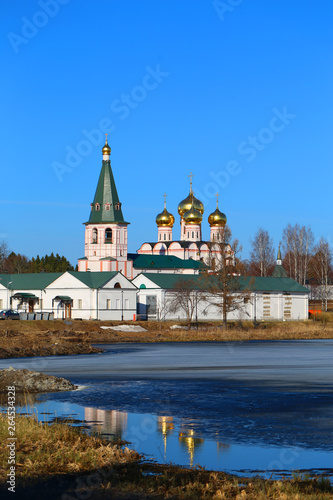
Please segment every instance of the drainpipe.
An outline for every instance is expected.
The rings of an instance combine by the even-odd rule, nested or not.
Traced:
[[[99,318],[98,309],[98,287],[96,290],[96,320],[100,319]]]

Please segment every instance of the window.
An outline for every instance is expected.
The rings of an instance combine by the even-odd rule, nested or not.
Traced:
[[[125,299],[124,304],[124,308],[128,310],[129,308],[129,299]]]
[[[111,299],[107,299],[106,302],[106,309],[110,310],[111,308]]]
[[[194,238],[194,232],[192,230],[192,238]]]
[[[120,299],[116,299],[116,309],[120,309]]]
[[[97,243],[98,239],[98,233],[96,228],[95,227],[92,231],[92,243]]]
[[[107,228],[105,231],[105,243],[112,243],[112,230],[111,228]]]
[[[169,234],[169,240],[171,240],[171,234]]]
[[[106,203],[105,205],[105,209],[106,211],[110,211],[110,203]]]
[[[91,202],[91,211],[93,211],[93,204]]]
[[[81,310],[82,308],[82,299],[78,299],[78,309]]]
[[[120,201],[119,203],[118,201],[115,205],[115,209],[116,211],[120,211],[121,205]]]
[[[164,240],[166,240],[166,234],[164,234]]]
[[[40,310],[42,311],[43,309],[43,299],[39,299]]]
[[[197,239],[199,239],[199,233],[197,231]]]
[[[3,299],[0,299],[0,309],[3,309]]]
[[[97,203],[95,205],[95,210],[98,211],[100,210],[100,205],[101,204]]]
[[[121,288],[121,286],[119,282],[116,282],[114,286],[114,288]]]

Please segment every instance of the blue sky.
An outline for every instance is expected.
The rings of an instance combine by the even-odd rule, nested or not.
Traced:
[[[261,225],[268,230],[277,246],[287,223],[311,225],[316,237],[325,236],[333,246],[332,215],[332,173],[333,3],[329,0],[228,0],[217,2],[205,0],[98,0],[94,2],[86,0],[14,0],[1,3],[1,93],[2,97],[0,235],[13,251],[30,256],[54,252],[65,255],[73,264],[84,255],[84,223],[88,218],[101,166],[102,132],[109,130],[112,166],[125,219],[129,221],[129,251],[136,251],[143,241],[154,241],[158,235],[154,217],[163,209],[163,192],[168,194],[167,207],[176,217],[174,238],[179,239],[178,203],[189,194],[189,172],[194,172],[194,190],[205,206],[203,237],[209,239],[208,215],[215,209],[215,191],[220,193],[220,209],[226,213],[233,235],[243,243],[243,258],[248,257],[250,239]]]

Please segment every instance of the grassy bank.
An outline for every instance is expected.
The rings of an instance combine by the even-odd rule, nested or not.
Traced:
[[[240,478],[219,472],[206,471],[202,469],[185,469],[180,467],[154,464],[145,461],[136,453],[127,449],[123,449],[63,424],[42,424],[30,417],[16,417],[16,490],[19,498],[77,499],[81,498],[97,500],[116,498],[141,499],[146,498],[229,499],[324,499],[333,498],[333,489],[326,479],[310,480],[299,478],[280,481]],[[0,453],[1,461],[0,475],[2,499],[7,488],[6,483],[8,448],[1,447]],[[7,419],[1,414],[0,419],[0,442],[5,443],[8,436]]]
[[[68,324],[61,320],[51,321],[0,321],[0,358],[19,357],[23,356],[80,354],[98,352],[90,345],[94,343],[132,342],[171,342],[216,341],[227,342],[257,340],[320,339],[333,338],[333,318],[332,314],[325,314],[321,320],[296,322],[264,322],[257,324],[247,321],[230,324],[226,332],[216,323],[209,322],[203,323],[194,323],[191,330],[170,328],[176,322],[143,322],[127,323],[142,326],[147,331],[141,332],[123,332],[101,329],[101,326],[115,326],[121,322],[80,321],[74,320]]]

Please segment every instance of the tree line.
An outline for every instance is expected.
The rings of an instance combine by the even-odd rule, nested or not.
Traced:
[[[310,226],[306,227],[298,224],[293,225],[289,224],[283,229],[282,238],[280,244],[282,255],[282,264],[288,276],[304,286],[309,286],[317,288],[317,296],[323,303],[326,311],[327,309],[327,303],[329,296],[329,288],[333,283],[333,277],[332,248],[328,240],[323,237],[316,241],[312,230]],[[251,250],[249,260],[243,262],[245,274],[256,276],[270,276],[272,273],[276,264],[276,249],[273,244],[273,241],[266,229],[259,228],[253,240],[251,240]]]
[[[53,251],[50,255],[32,257],[31,259],[19,253],[10,252],[6,243],[7,242],[0,242],[0,273],[16,274],[25,273],[54,272],[59,272],[72,271],[75,269],[65,257],[58,254],[54,255]]]

